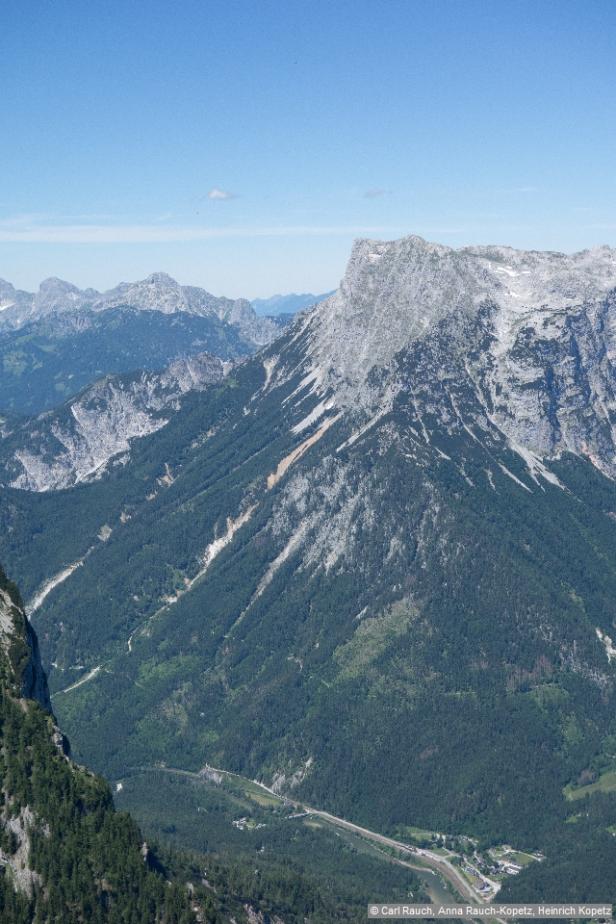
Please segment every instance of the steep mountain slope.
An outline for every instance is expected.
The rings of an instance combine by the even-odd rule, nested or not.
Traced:
[[[27,621],[16,590],[0,570],[0,779],[3,787],[0,803],[0,918],[4,924],[95,924],[105,922],[145,924],[219,924],[270,921],[274,924],[325,924],[363,920],[366,903],[378,888],[386,886],[388,894],[403,900],[411,887],[417,893],[419,883],[410,871],[382,860],[376,852],[357,848],[349,837],[343,843],[325,831],[313,831],[288,810],[277,823],[293,830],[297,845],[291,858],[285,850],[273,851],[270,838],[267,857],[258,843],[252,847],[243,837],[222,855],[212,854],[207,845],[218,812],[198,826],[200,855],[164,854],[164,866],[159,851],[152,852],[129,817],[114,811],[107,784],[69,759],[67,742],[54,724],[45,675],[40,664],[36,639]],[[214,799],[230,798],[234,806],[251,816],[250,799],[221,794]]]
[[[118,464],[126,464],[132,440],[156,431],[167,423],[170,415],[179,409],[183,396],[190,391],[200,391],[223,380],[224,366],[220,360],[207,354],[201,354],[189,359],[177,360],[160,373],[146,372],[121,376],[109,376],[92,385],[57,409],[26,420],[6,420],[0,443],[0,481],[13,487],[36,491],[56,490],[101,477],[112,459]]]
[[[155,311],[118,308],[98,313],[82,311],[54,315],[29,324],[16,331],[0,334],[0,406],[3,412],[31,415],[54,408],[104,375],[160,370],[175,360],[207,352],[225,361],[241,358],[253,352],[253,347],[242,341],[235,329],[215,318],[204,318],[184,313],[168,315]]]
[[[391,243],[358,241],[340,289],[255,358],[233,371],[219,388],[190,396],[165,428],[135,443],[130,463],[101,482],[52,496],[3,491],[1,552],[24,581],[50,675],[55,704],[84,758],[116,780],[132,768],[161,764],[197,770],[207,764],[237,770],[382,831],[410,824],[541,849],[548,858],[531,876],[567,885],[560,845],[565,829],[579,873],[615,862],[616,842],[606,830],[616,823],[616,800],[606,792],[591,831],[563,794],[614,767],[616,541],[614,322],[615,253],[606,248],[570,256],[489,248],[453,250],[414,237]],[[606,900],[595,877],[586,876],[591,894],[566,898]],[[105,543],[95,539],[104,525],[114,530]]]
[[[169,885],[149,869],[147,849],[142,845],[135,827],[128,817],[114,812],[108,787],[101,780],[71,762],[64,752],[64,741],[51,717],[45,679],[38,661],[37,647],[15,590],[0,571],[0,777],[3,783],[0,810],[0,916],[5,924],[39,921],[61,924],[68,922],[176,922],[184,924],[195,920],[186,891]]]

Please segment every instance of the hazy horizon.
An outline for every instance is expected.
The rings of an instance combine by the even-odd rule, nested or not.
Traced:
[[[337,290],[343,276],[353,242],[352,241],[337,279],[329,286],[324,286],[320,288],[283,290],[274,285],[270,290],[257,294],[241,292],[216,292],[206,282],[199,282],[189,278],[180,278],[163,267],[153,267],[142,275],[117,279],[109,285],[99,285],[87,279],[82,282],[54,273],[42,277],[29,286],[22,286],[0,270],[0,279],[10,283],[17,289],[33,292],[37,291],[42,283],[50,278],[56,278],[74,285],[81,289],[91,288],[101,293],[111,290],[122,284],[130,284],[142,281],[155,274],[167,275],[183,286],[193,286],[205,289],[219,297],[244,298],[250,301],[265,301],[277,297],[297,296],[310,294],[319,295]],[[489,245],[504,247],[511,247],[518,250],[557,252],[570,254],[599,248],[610,245],[605,242],[596,243],[569,251],[547,248],[517,247],[501,241],[476,241],[463,243],[459,245],[451,245],[439,240],[424,239],[429,243],[452,247],[456,249],[467,247],[479,247]],[[393,241],[416,235],[411,232],[394,238],[373,238],[377,241]],[[353,238],[354,242],[362,238]]]

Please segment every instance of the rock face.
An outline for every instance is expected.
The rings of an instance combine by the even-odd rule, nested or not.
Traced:
[[[0,570],[0,659],[3,659],[2,678],[15,695],[38,701],[44,709],[51,711],[51,707],[46,677],[40,659],[37,639],[27,619],[16,589]]]
[[[0,318],[3,312],[9,311],[8,318],[15,317],[13,318],[25,317],[30,307],[33,298],[32,294],[21,290],[16,290],[13,285],[0,278]],[[3,317],[1,322],[5,323]]]
[[[504,247],[486,247],[453,249],[412,236],[393,242],[361,240],[355,244],[345,276],[338,291],[315,309],[310,322],[315,358],[326,366],[333,379],[347,380],[356,385],[365,382],[371,370],[389,365],[394,356],[415,340],[428,335],[444,319],[463,321],[475,317],[480,307],[489,304],[493,305],[491,321],[495,338],[494,351],[500,354],[512,348],[519,332],[529,324],[542,327],[549,316],[596,302],[616,286],[616,251],[606,247],[570,255],[548,252],[520,251]]]
[[[613,368],[616,357],[616,250],[605,247],[570,255],[489,247],[453,249],[411,237],[389,243],[363,240],[356,243],[344,279],[337,293],[315,308],[305,321],[315,387],[338,406],[376,412],[402,387],[395,374],[395,359],[417,343],[434,354],[434,365],[427,371],[436,391],[448,376],[461,377],[475,393],[481,407],[482,427],[494,425],[512,442],[538,454],[555,457],[564,450],[587,456],[606,473],[616,473],[616,391]]]
[[[16,590],[0,570],[0,695],[35,700],[49,713],[51,708],[46,678],[41,664],[35,635],[29,625]],[[31,866],[31,831],[37,822],[30,806],[26,805],[17,806],[17,813],[10,812],[11,794],[5,791],[0,816],[0,834],[2,838],[0,849],[0,865],[4,877],[9,872],[15,891],[31,896],[34,889],[42,884],[42,878]],[[62,749],[62,737],[57,732],[57,743]],[[0,750],[3,741],[0,736]]]
[[[176,361],[161,373],[142,373],[135,375],[109,376],[96,383],[58,409],[13,426],[5,424],[4,437],[0,444],[0,468],[2,480],[12,487],[30,491],[56,490],[99,478],[104,474],[110,461],[123,454],[122,463],[126,463],[132,440],[146,436],[163,427],[180,406],[182,397],[191,391],[200,391],[223,380],[225,366],[218,358],[203,354],[190,358]]]
[[[102,294],[93,289],[81,290],[69,283],[56,278],[44,280],[35,294],[18,291],[8,282],[0,279],[0,329],[17,329],[29,322],[50,315],[78,310],[104,311],[112,308],[125,307],[146,311],[157,311],[165,314],[186,313],[204,317],[215,317],[237,329],[243,338],[258,348],[269,342],[280,332],[281,325],[272,319],[258,317],[248,300],[219,298],[198,287],[183,286],[167,274],[158,272],[139,282],[122,284]]]
[[[202,911],[183,887],[170,888],[161,877],[154,874],[140,852],[141,840],[137,829],[127,816],[115,814],[109,789],[104,782],[70,760],[63,735],[55,725],[34,634],[28,625],[18,592],[0,568],[0,778],[3,786],[0,807],[0,906],[3,924],[21,924],[26,921],[83,921],[95,918],[100,922],[123,920],[136,924],[143,919],[144,908],[151,922],[197,922],[191,909]]]

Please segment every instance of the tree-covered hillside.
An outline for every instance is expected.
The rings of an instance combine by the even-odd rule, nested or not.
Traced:
[[[38,658],[35,636],[27,624],[17,590],[0,571],[0,919],[5,924],[208,924],[225,924],[229,922],[282,921],[286,924],[352,922],[364,920],[366,903],[384,887],[390,895],[403,900],[410,894],[422,895],[414,874],[378,855],[296,822],[305,842],[295,850],[277,849],[269,841],[266,856],[261,845],[240,838],[213,853],[211,837],[221,816],[212,805],[205,821],[199,819],[192,842],[180,839],[178,847],[192,847],[191,854],[148,846],[130,815],[115,810],[108,784],[69,758],[67,743],[50,712],[47,685]],[[171,789],[159,786],[151,799],[153,811],[146,820],[148,829],[159,838],[169,832],[154,820],[160,793],[166,810],[180,821],[183,806]],[[234,807],[252,813],[249,805],[233,796]],[[292,822],[281,816],[277,840]],[[315,847],[318,861],[310,859]],[[194,821],[196,808],[188,809]]]
[[[57,406],[97,379],[108,374],[161,369],[179,356],[189,356],[208,351],[226,361],[248,355],[254,351],[254,345],[244,340],[236,328],[215,317],[203,317],[186,313],[164,314],[160,312],[126,308],[114,308],[101,312],[81,311],[52,316],[33,321],[15,331],[0,332],[0,412],[35,414]]]
[[[30,698],[38,688],[44,688],[25,619],[16,590],[0,572],[0,779],[3,787],[0,808],[0,917],[4,924],[47,924],[125,922],[132,924],[187,924],[195,920],[185,887],[167,884],[164,877],[151,869],[137,827],[127,814],[114,812],[110,791],[102,780],[70,760],[65,753],[65,743],[44,703]]]
[[[615,537],[616,496],[610,481],[573,461],[557,469],[568,491],[547,483],[540,489],[508,449],[499,457],[523,487],[493,464],[494,489],[485,473],[486,454],[462,433],[441,441],[427,489],[422,461],[384,450],[380,433],[368,435],[358,450],[336,450],[351,434],[340,423],[322,436],[318,462],[308,450],[289,479],[267,490],[266,477],[299,441],[290,431],[294,413],[280,415],[280,396],[264,396],[252,413],[243,413],[264,377],[251,362],[214,393],[198,397],[161,432],[142,441],[128,470],[71,493],[32,499],[13,492],[5,498],[5,548],[32,568],[29,586],[85,554],[84,563],[49,595],[35,615],[56,693],[54,702],[76,742],[79,755],[114,779],[130,768],[163,762],[196,770],[206,762],[269,779],[293,774],[310,762],[298,792],[309,800],[384,831],[404,822],[545,848],[569,812],[561,788],[581,774],[592,752],[600,752],[613,720],[609,689],[604,651],[594,636],[594,622],[603,624],[615,592],[616,575],[608,559]],[[337,525],[355,496],[367,498],[375,505],[353,527],[361,552],[346,551],[335,567],[323,568],[324,557],[336,555]],[[202,569],[196,554],[228,531],[228,520],[257,505],[250,518],[187,593],[184,585]],[[339,482],[343,466],[349,487],[329,504],[330,532],[319,531],[318,509]],[[304,529],[313,537],[313,558],[301,558],[291,539]],[[585,668],[559,663],[554,653],[570,645]],[[384,427],[408,430],[403,406],[382,421]],[[96,677],[71,691],[66,688],[98,667]],[[106,522],[114,530],[104,543],[95,536]],[[31,528],[55,518],[50,535]],[[464,452],[464,473],[449,460]],[[174,480],[162,482],[167,461]]]

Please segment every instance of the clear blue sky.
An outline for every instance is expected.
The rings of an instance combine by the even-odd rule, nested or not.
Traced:
[[[616,2],[609,0],[229,0],[2,0],[0,7],[0,275],[25,288],[52,274],[101,288],[160,269],[219,294],[254,296],[294,290],[322,291],[338,284],[354,236],[395,237],[414,232],[449,244],[488,242],[567,250],[616,241]]]

